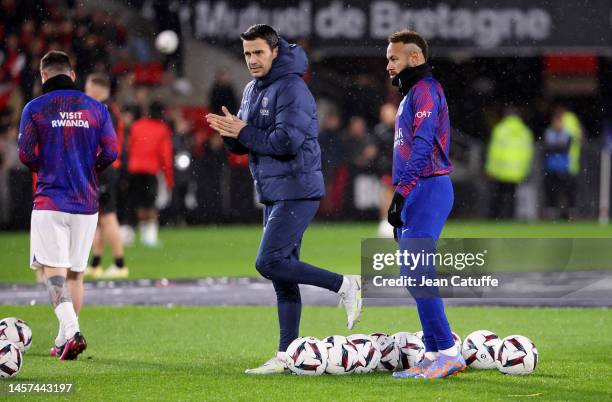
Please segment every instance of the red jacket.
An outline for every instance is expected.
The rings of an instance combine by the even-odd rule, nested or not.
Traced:
[[[166,183],[168,187],[173,187],[174,183],[173,170],[173,156],[172,133],[169,127],[163,122],[157,119],[145,118],[141,118],[132,124],[128,145],[128,172],[132,174],[147,174],[156,175],[161,169],[165,176]]]

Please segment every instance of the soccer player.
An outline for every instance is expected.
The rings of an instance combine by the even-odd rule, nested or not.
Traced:
[[[160,102],[154,101],[149,108],[149,116],[138,119],[131,127],[128,145],[128,158],[127,169],[129,176],[129,189],[131,206],[136,209],[137,218],[139,222],[140,240],[143,245],[149,247],[159,247],[158,232],[159,227],[158,214],[155,203],[158,190],[157,174],[163,171],[167,190],[171,193],[174,183],[172,132],[170,127],[164,121],[164,107]]]
[[[73,360],[86,349],[87,344],[80,330],[78,317],[83,301],[83,276],[97,224],[98,214],[98,198],[96,172],[102,171],[114,161],[117,155],[116,135],[106,106],[79,91],[74,84],[75,74],[67,54],[60,51],[50,51],[41,59],[40,67],[43,95],[26,104],[22,113],[18,143],[20,160],[38,175],[31,219],[30,254],[30,264],[33,269],[43,269],[51,304],[59,321],[59,333],[50,352],[63,360]]]
[[[435,252],[436,244],[453,204],[453,189],[449,174],[453,169],[449,158],[450,124],[446,99],[441,85],[432,76],[432,69],[428,63],[428,44],[418,33],[411,31],[400,31],[389,36],[387,51],[387,71],[403,97],[396,115],[392,179],[395,191],[388,213],[388,221],[394,228],[401,250]],[[394,373],[395,377],[434,378],[446,377],[466,368],[460,349],[455,346],[451,331],[437,287],[419,289],[410,286],[409,290],[415,299],[423,331],[426,350],[425,357],[416,367],[406,371]],[[435,277],[435,268],[424,264],[411,271],[401,267],[402,275],[420,274],[427,277]],[[419,284],[422,278],[415,278]]]
[[[85,271],[86,275],[95,278],[127,278],[129,273],[128,268],[124,266],[124,249],[120,234],[120,230],[116,212],[117,206],[117,190],[118,170],[120,166],[119,156],[112,165],[98,175],[99,197],[99,218],[93,244],[91,266]],[[118,150],[121,151],[123,143],[123,122],[119,111],[115,105],[109,102],[111,86],[110,77],[101,73],[93,73],[86,78],[85,93],[100,102],[105,104],[109,110],[110,114],[117,137]],[[110,243],[115,263],[103,272],[101,265],[101,261],[105,240]]]
[[[314,285],[338,293],[347,313],[349,330],[353,327],[361,312],[361,285],[359,276],[344,276],[309,265],[299,259],[303,234],[318,210],[320,200],[324,194],[320,149],[317,139],[318,127],[315,101],[302,77],[307,68],[308,61],[304,50],[280,37],[271,26],[260,24],[251,27],[241,35],[246,64],[254,79],[245,86],[239,114],[233,116],[224,105],[222,115],[208,114],[207,119],[212,128],[221,134],[228,149],[237,154],[249,154],[249,160],[257,191],[264,205],[263,234],[255,266],[262,276],[272,281],[277,297],[278,316],[280,327],[280,338],[277,356],[257,368],[246,370],[250,374],[271,374],[286,372],[286,348],[298,336],[301,311],[300,284]]]

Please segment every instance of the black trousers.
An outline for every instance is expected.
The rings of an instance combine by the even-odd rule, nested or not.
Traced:
[[[489,218],[500,219],[513,219],[515,208],[514,209],[517,184],[494,181],[491,184],[491,194],[489,214]]]

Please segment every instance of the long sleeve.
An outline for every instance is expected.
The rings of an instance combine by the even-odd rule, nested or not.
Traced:
[[[104,122],[100,136],[100,141],[99,143],[100,151],[97,156],[95,167],[97,172],[103,171],[105,169],[113,163],[117,157],[118,153],[117,143],[117,139],[110,115],[107,109],[103,108]]]
[[[414,133],[412,140],[412,146],[410,154],[401,171],[396,191],[404,197],[408,195],[419,179],[419,173],[424,169],[431,157],[434,144],[435,130],[435,126],[438,113],[438,105],[432,94],[432,88],[429,86],[416,86],[412,95],[413,109],[415,115],[412,129]]]
[[[269,132],[247,125],[241,131],[238,137],[238,142],[257,154],[276,156],[294,156],[305,140],[307,133],[313,123],[309,104],[304,92],[298,87],[305,84],[301,80],[293,83],[279,92],[275,113],[275,124]]]
[[[161,148],[161,164],[165,179],[167,187],[171,189],[174,185],[174,174],[173,155],[172,134],[170,130],[168,130],[162,141]]]
[[[223,136],[223,141],[226,148],[226,149],[235,154],[239,155],[243,155],[248,154],[249,150],[249,149],[244,146],[245,145],[240,144],[236,138],[224,137]]]
[[[38,172],[38,156],[36,151],[36,147],[38,140],[37,129],[35,123],[32,118],[27,104],[23,111],[20,122],[20,128],[18,140],[18,152],[20,161],[25,165],[33,172]]]

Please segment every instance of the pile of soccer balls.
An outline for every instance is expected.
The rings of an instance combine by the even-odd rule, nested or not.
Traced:
[[[424,358],[425,348],[422,338],[423,334],[419,331],[415,333],[399,332],[391,336],[383,333],[374,333],[370,335],[356,334],[348,336],[333,335],[321,340],[311,336],[296,339],[287,348],[287,362],[289,370],[296,375],[320,375],[324,373],[339,375],[354,373],[367,373],[375,371],[391,371],[412,368]],[[475,369],[489,369],[496,368],[504,374],[523,375],[533,373],[538,359],[537,349],[531,340],[521,335],[511,335],[501,340],[492,331],[478,330],[468,335],[463,342],[457,334],[453,332],[455,345],[460,348],[468,366]]]
[[[11,318],[5,318],[0,321],[0,378],[6,378],[16,376],[20,370],[22,365],[22,357],[30,348],[32,344],[32,332],[29,326],[23,321],[17,318],[9,317]]]

